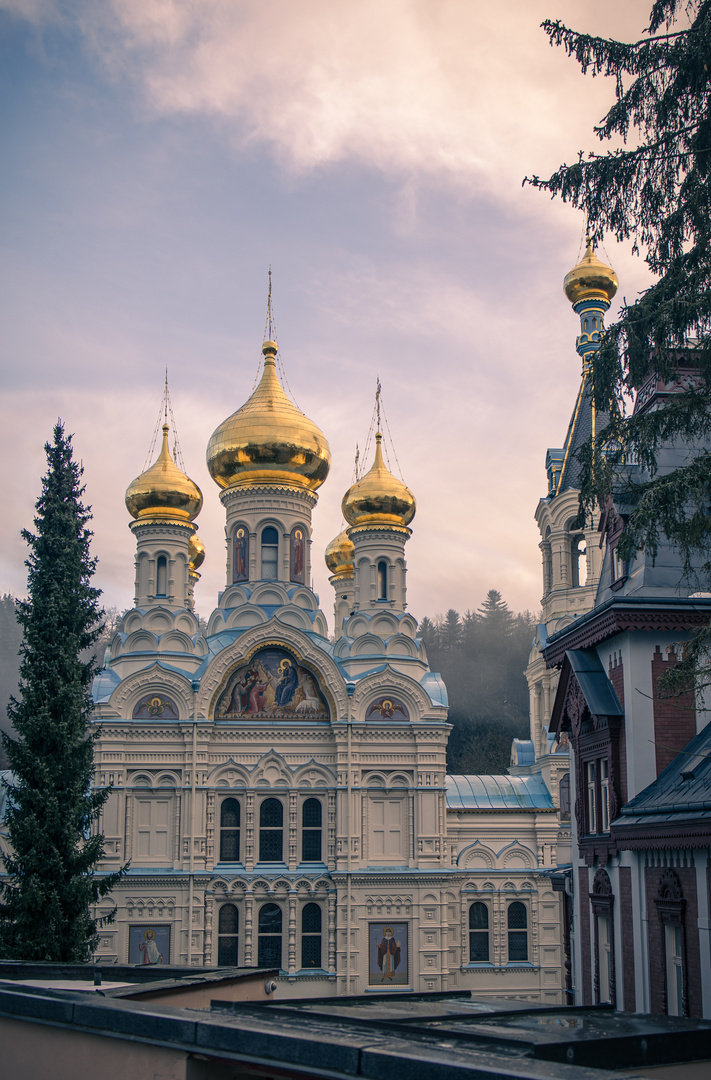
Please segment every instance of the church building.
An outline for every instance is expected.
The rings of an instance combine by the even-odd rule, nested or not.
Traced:
[[[261,379],[250,398],[215,429],[207,445],[207,465],[225,511],[225,585],[203,631],[194,610],[194,593],[205,552],[195,524],[204,496],[171,455],[167,423],[158,460],[128,486],[126,501],[135,548],[135,605],[125,613],[94,686],[97,784],[113,786],[101,818],[108,872],[130,860],[130,869],[96,914],[117,908],[116,921],[101,930],[97,959],[126,963],[279,967],[279,996],[469,989],[477,994],[553,1004],[565,1001],[562,894],[553,887],[558,865],[570,863],[569,825],[558,818],[558,786],[568,758],[552,771],[532,766],[552,750],[538,729],[528,763],[505,776],[447,776],[447,692],[440,675],[432,671],[406,602],[406,550],[416,509],[414,494],[386,468],[378,430],[372,464],[345,493],[342,505],[347,527],[325,551],[334,591],[334,636],[311,588],[312,515],[332,460],[325,435],[287,396],[277,371],[277,344],[266,340]]]

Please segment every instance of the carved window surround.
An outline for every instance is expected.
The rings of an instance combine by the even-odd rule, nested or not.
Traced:
[[[686,903],[678,876],[672,868],[666,868],[661,875],[657,895],[654,900],[659,916],[661,932],[659,938],[659,946],[663,964],[662,996],[664,1012],[668,1013],[669,1006],[668,995],[668,984],[666,926],[679,926],[681,930],[681,964],[682,974],[681,1015],[685,1017],[689,1015],[685,911]]]
[[[594,875],[592,891],[589,896],[593,914],[594,932],[594,973],[593,988],[595,1005],[609,1001],[614,1009],[616,1005],[616,989],[613,909],[614,903],[614,896],[609,876],[604,869],[599,868]],[[604,996],[604,989],[601,985],[601,948],[609,948],[608,979],[608,996]],[[607,919],[608,939],[607,944],[601,940],[600,923],[601,918]]]

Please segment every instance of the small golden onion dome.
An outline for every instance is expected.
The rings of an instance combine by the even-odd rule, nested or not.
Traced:
[[[337,577],[344,577],[353,575],[354,546],[345,529],[333,540],[329,543],[325,550],[325,562],[331,574]]]
[[[192,521],[199,514],[202,504],[202,494],[198,486],[173,462],[168,445],[168,425],[164,423],[162,446],[159,456],[155,463],[131,483],[126,491],[125,502],[130,514],[136,519],[151,518],[162,518]]]
[[[384,464],[381,446],[382,436],[379,431],[376,435],[375,460],[370,470],[348,490],[342,501],[342,511],[346,520],[351,526],[370,525],[386,525],[407,526],[412,520],[416,511],[416,502],[414,496],[404,483],[394,477]]]
[[[274,483],[294,485],[314,491],[321,486],[329,473],[331,458],[329,444],[320,429],[291,402],[283,389],[276,372],[275,361],[277,346],[273,341],[265,341],[262,348],[264,356],[264,371],[259,384],[247,402],[220,425],[211,436],[207,450],[207,463],[211,476],[221,488],[250,484]]]
[[[191,570],[196,570],[201,566],[204,561],[205,555],[205,547],[203,542],[195,533],[190,537],[189,544],[189,564]]]
[[[591,239],[588,237],[586,250],[582,260],[566,276],[564,280],[564,291],[571,304],[587,299],[603,299],[611,302],[618,288],[618,280],[614,270],[602,263],[593,252]]]

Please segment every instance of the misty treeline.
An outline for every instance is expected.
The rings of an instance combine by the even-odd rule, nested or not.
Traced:
[[[22,634],[15,614],[15,597],[6,593],[0,599],[0,729],[10,733],[11,727],[7,714],[7,706],[11,696],[18,697],[19,667],[19,650]],[[107,646],[116,629],[120,614],[118,608],[110,608],[105,611],[103,619],[103,629],[94,649],[97,666],[101,666]],[[0,769],[8,768],[4,749],[0,742]]]
[[[528,690],[524,672],[528,662],[536,621],[532,612],[512,613],[497,590],[492,589],[476,612],[468,611],[462,616],[452,608],[445,615],[421,620],[418,632],[425,640],[431,669],[441,672],[447,687],[450,707],[449,720],[452,725],[447,754],[448,772],[456,774],[505,773],[509,764],[512,738],[529,738]]]

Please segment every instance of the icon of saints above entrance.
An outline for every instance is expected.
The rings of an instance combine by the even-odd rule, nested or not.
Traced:
[[[216,720],[240,718],[330,720],[329,708],[318,686],[317,679],[311,672],[299,665],[292,655],[280,648],[269,648],[256,653],[248,663],[236,669],[230,676],[225,689],[219,697],[215,713]]]

